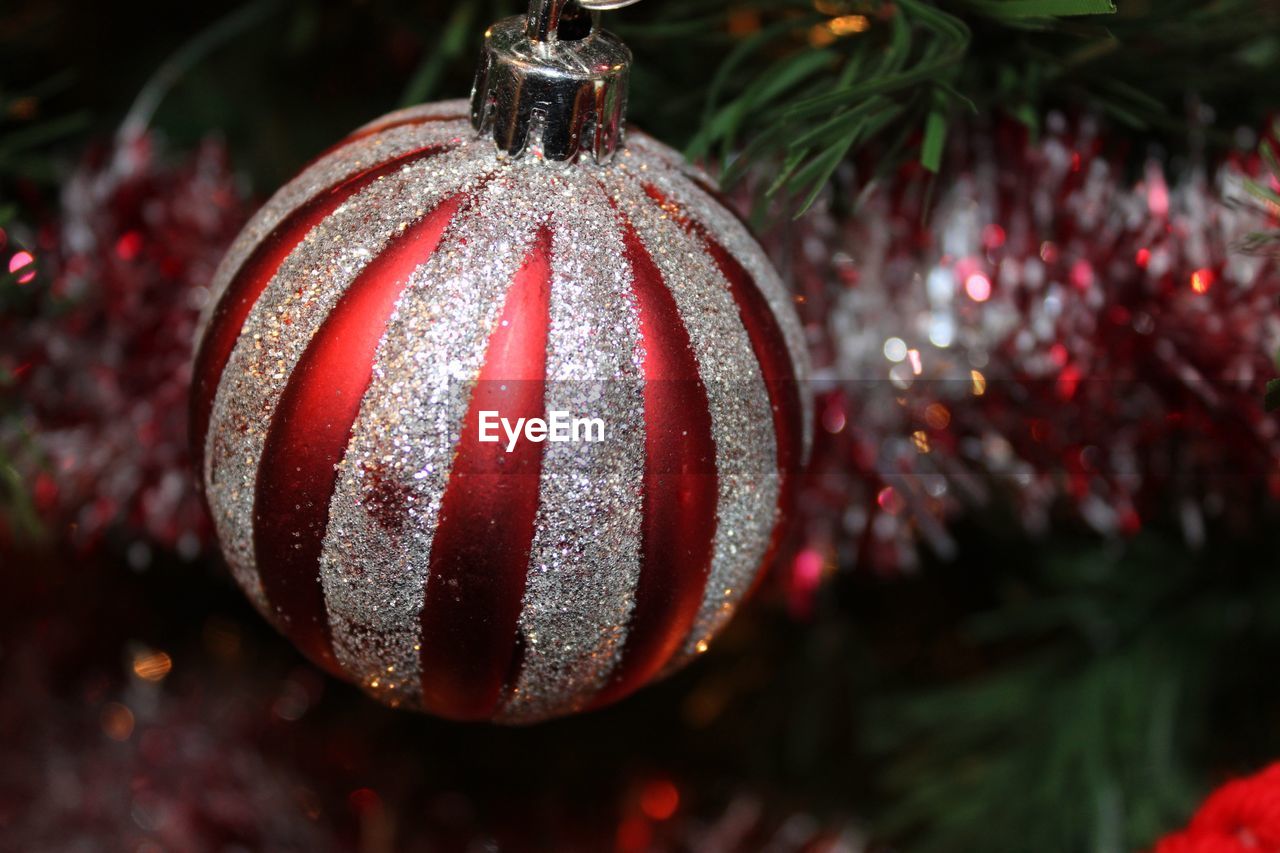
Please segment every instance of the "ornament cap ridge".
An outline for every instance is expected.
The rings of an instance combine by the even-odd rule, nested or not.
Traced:
[[[598,13],[591,8],[615,8],[619,3],[599,0],[532,0],[528,14],[505,19],[492,26],[486,33],[471,99],[471,122],[480,135],[492,135],[498,149],[515,158],[529,153],[548,162],[574,162],[585,151],[600,165],[609,162],[622,143],[631,53],[617,37],[598,28]]]

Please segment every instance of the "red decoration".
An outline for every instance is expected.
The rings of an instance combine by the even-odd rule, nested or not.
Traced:
[[[800,387],[807,366],[800,328],[781,283],[747,230],[673,151],[633,131],[628,149],[609,165],[502,158],[470,129],[462,103],[418,107],[373,123],[318,159],[269,202],[234,243],[214,280],[216,299],[196,360],[191,422],[208,500],[231,569],[253,601],[309,658],[387,702],[463,719],[535,720],[613,702],[703,651],[751,587],[777,540],[807,439]],[[520,437],[485,435],[486,412],[511,423],[550,420],[556,413],[600,422],[597,441],[546,441],[529,426]]]
[[[1211,170],[1189,169],[1172,182],[1155,160],[1131,183],[1112,143],[1093,123],[1050,116],[1043,137],[1032,141],[1020,127],[978,131],[960,142],[938,188],[933,177],[910,168],[867,193],[850,217],[817,211],[777,249],[789,252],[815,333],[817,376],[824,378],[809,505],[813,548],[838,554],[837,563],[890,571],[914,565],[921,540],[944,557],[954,550],[948,524],[966,510],[1009,505],[1032,536],[1059,525],[1090,527],[1102,536],[1127,536],[1152,523],[1180,526],[1187,544],[1199,544],[1210,526],[1247,526],[1278,485],[1269,475],[1280,462],[1280,422],[1263,410],[1264,389],[1280,346],[1280,267],[1272,260],[1241,251],[1245,238],[1274,225],[1244,189],[1251,172],[1233,160]]]
[[[1280,764],[1275,764],[1249,777],[1233,780],[1215,791],[1202,805],[1185,829],[1162,839],[1153,853],[1277,853],[1280,849]]]
[[[221,145],[207,142],[192,154],[172,162],[161,156],[152,137],[140,135],[94,151],[66,182],[59,219],[49,230],[48,250],[37,252],[40,278],[17,277],[13,302],[21,308],[0,313],[0,375],[13,380],[0,386],[0,455],[16,468],[40,520],[62,541],[87,550],[107,537],[132,546],[131,559],[144,559],[149,545],[176,548],[191,557],[207,542],[209,530],[190,475],[184,402],[189,384],[192,336],[213,267],[247,214]],[[7,536],[0,518],[0,546]]]

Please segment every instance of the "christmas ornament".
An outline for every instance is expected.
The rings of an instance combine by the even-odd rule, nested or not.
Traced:
[[[1211,170],[1190,168],[1171,181],[1161,163],[1150,159],[1140,181],[1129,181],[1097,123],[1053,115],[1039,141],[1012,126],[978,129],[957,145],[947,187],[931,192],[931,176],[909,168],[866,194],[858,211],[845,217],[818,210],[790,237],[793,271],[813,320],[824,328],[816,346],[819,429],[806,503],[811,545],[795,565],[800,579],[836,551],[840,562],[891,571],[913,565],[920,540],[945,557],[953,548],[947,525],[967,508],[1000,503],[1013,508],[1025,530],[1034,536],[1058,524],[1085,525],[1104,536],[1126,536],[1157,520],[1172,523],[1194,547],[1210,525],[1247,525],[1277,485],[1263,474],[1280,462],[1280,430],[1263,408],[1264,389],[1280,344],[1280,271],[1273,260],[1239,251],[1249,234],[1269,227],[1267,211],[1243,202],[1255,164],[1234,158]]]
[[[1154,853],[1254,853],[1280,850],[1280,765],[1273,765],[1249,777],[1232,780],[1211,794],[1201,806],[1185,829],[1165,837],[1156,845]]]
[[[15,483],[27,488],[37,523],[83,553],[108,538],[127,549],[137,566],[155,545],[195,556],[212,534],[191,477],[184,403],[190,387],[191,347],[200,309],[200,298],[220,258],[248,214],[221,144],[209,141],[184,158],[166,157],[155,137],[145,133],[122,133],[111,146],[93,150],[67,180],[56,220],[43,229],[49,240],[38,239],[34,250],[43,274],[32,282],[12,281],[8,310],[0,313],[0,377],[0,456],[16,471]],[[8,537],[0,516],[0,546]]]
[[[358,130],[303,171],[253,218],[220,265],[195,367],[192,429],[210,509],[231,570],[257,607],[315,661],[388,703],[457,718],[528,722],[612,702],[703,651],[751,586],[777,537],[808,435],[800,383],[808,370],[800,328],[784,287],[746,228],[672,149],[622,126],[630,53],[579,3],[534,1],[527,16],[500,21],[487,34],[472,101],[435,103],[391,114]]]

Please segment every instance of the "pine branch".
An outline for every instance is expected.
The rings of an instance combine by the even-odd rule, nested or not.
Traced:
[[[922,688],[874,703],[866,715],[866,747],[883,757],[887,809],[879,827],[914,850],[1055,851],[1124,851],[1147,848],[1154,836],[1183,820],[1211,776],[1200,762],[1220,760],[1231,751],[1227,720],[1235,713],[1249,718],[1238,730],[1256,732],[1251,715],[1267,715],[1278,697],[1257,687],[1265,678],[1265,663],[1278,640],[1265,614],[1280,606],[1280,586],[1270,579],[1265,550],[1216,548],[1194,557],[1159,534],[1146,534],[1131,542],[1078,548],[1058,539],[1051,554],[1006,596],[1006,605],[971,618],[966,635],[985,658],[1007,660],[949,685]],[[1217,705],[1225,699],[1234,704],[1225,715]],[[1251,739],[1252,752],[1269,748]]]
[[[1250,235],[1241,248],[1245,251],[1255,253],[1266,253],[1280,251],[1280,227],[1276,226],[1276,221],[1280,216],[1280,147],[1277,142],[1280,138],[1280,120],[1272,125],[1270,138],[1263,138],[1258,147],[1258,156],[1265,170],[1263,177],[1259,180],[1246,182],[1245,189],[1260,209],[1270,220],[1272,226],[1270,230],[1258,232]],[[1280,400],[1272,400],[1272,387],[1268,386],[1268,409],[1275,409]]]
[[[42,114],[47,101],[64,92],[72,83],[74,75],[64,71],[34,85],[10,92],[0,88],[0,180],[21,178],[50,183],[57,178],[56,165],[47,152],[53,144],[74,136],[86,128],[89,120],[86,112],[78,111],[46,118]]]
[[[930,171],[938,170],[948,128],[974,110],[1005,110],[1033,126],[1049,104],[1076,102],[1141,130],[1184,137],[1191,122],[1180,119],[1190,93],[1215,106],[1226,119],[1256,123],[1280,66],[1280,9],[1262,0],[1223,0],[1210,4],[1188,0],[1116,5],[1108,0],[815,0],[784,0],[774,3],[693,0],[654,5],[650,22],[621,26],[638,50],[641,68],[657,68],[668,76],[644,83],[660,91],[639,94],[636,115],[652,125],[660,112],[666,119],[684,103],[688,79],[717,56],[688,146],[690,156],[718,161],[729,184],[757,165],[777,171],[769,195],[790,197],[802,209],[813,201],[843,162],[874,152],[874,171],[887,170],[913,158]]]

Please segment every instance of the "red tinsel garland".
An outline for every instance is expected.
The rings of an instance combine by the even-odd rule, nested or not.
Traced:
[[[42,274],[12,281],[13,302],[24,307],[0,314],[0,377],[12,377],[0,386],[0,460],[11,465],[46,532],[82,551],[111,536],[127,547],[136,564],[153,544],[194,556],[209,534],[190,474],[186,435],[186,401],[195,324],[215,265],[248,212],[222,144],[210,141],[183,157],[163,158],[151,136],[142,134],[90,152],[65,183],[53,246],[36,260]],[[15,534],[0,513],[0,548]]]
[[[812,563],[891,571],[914,566],[921,541],[944,558],[955,551],[950,526],[967,511],[1007,505],[1027,534],[1086,527],[1105,537],[1125,537],[1153,524],[1180,528],[1188,546],[1202,545],[1211,529],[1250,529],[1279,492],[1280,430],[1261,405],[1280,340],[1280,268],[1273,259],[1241,251],[1249,236],[1273,227],[1273,212],[1248,200],[1247,182],[1261,179],[1256,162],[1238,157],[1214,165],[1171,168],[1154,157],[1136,182],[1115,152],[1120,143],[1095,121],[1050,115],[1038,140],[1009,125],[958,136],[953,166],[935,190],[928,175],[908,169],[866,189],[852,214],[818,208],[773,244],[793,278],[813,340],[819,427],[806,502],[809,545],[794,573],[804,577]]]

